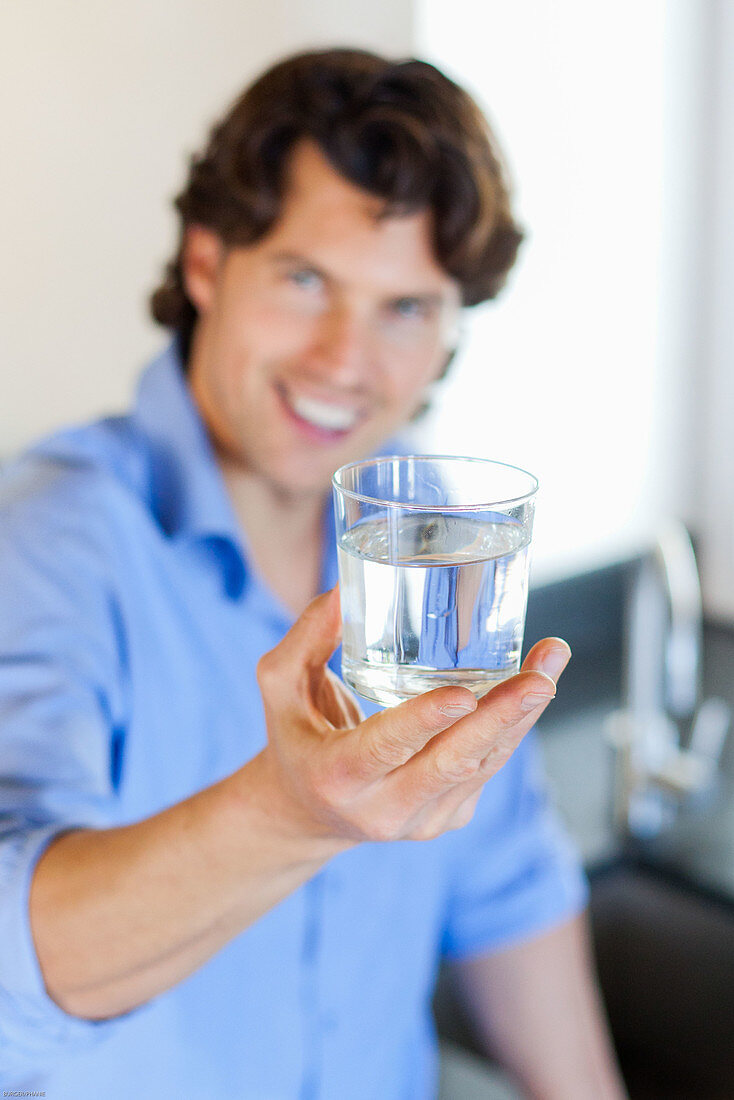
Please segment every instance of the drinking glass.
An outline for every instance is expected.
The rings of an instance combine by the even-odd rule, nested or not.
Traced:
[[[460,683],[480,697],[495,684],[518,671],[525,623],[529,559],[537,480],[524,470],[502,463],[477,458],[409,455],[381,457],[340,467],[333,476],[343,636],[342,669],[344,681],[365,698],[388,706],[436,687]]]

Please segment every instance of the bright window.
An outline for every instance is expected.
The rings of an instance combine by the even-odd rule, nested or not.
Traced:
[[[419,7],[418,51],[471,89],[496,125],[515,184],[518,216],[528,237],[505,294],[496,303],[468,312],[464,349],[427,425],[427,446],[440,452],[471,453],[504,460],[530,469],[541,481],[535,540],[535,580],[549,580],[629,555],[648,542],[662,516],[687,513],[690,471],[688,368],[682,361],[679,271],[684,230],[679,215],[691,191],[686,182],[689,159],[670,111],[685,98],[685,67],[670,75],[693,17],[673,19],[663,0],[619,0],[614,5],[573,0],[482,0],[425,0]],[[677,119],[683,130],[688,120],[684,110]]]

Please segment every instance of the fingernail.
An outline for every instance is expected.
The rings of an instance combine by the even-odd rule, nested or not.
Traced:
[[[530,711],[535,709],[545,704],[555,697],[555,694],[531,693],[527,693],[523,698],[521,702],[521,706],[523,710]]]
[[[543,660],[540,670],[555,680],[561,675],[571,657],[571,649],[567,646],[556,646],[548,653]]]
[[[449,717],[459,717],[473,712],[476,708],[476,704],[467,703],[465,704],[457,704],[447,705],[439,708],[442,714]]]

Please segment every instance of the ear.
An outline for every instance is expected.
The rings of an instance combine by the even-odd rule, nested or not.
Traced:
[[[211,229],[198,225],[190,225],[185,228],[182,262],[184,283],[188,296],[200,315],[206,314],[210,308],[214,298],[219,275],[225,252],[225,247],[220,237]]]

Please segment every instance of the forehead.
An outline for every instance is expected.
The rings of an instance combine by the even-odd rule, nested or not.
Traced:
[[[335,276],[362,276],[388,288],[451,292],[456,283],[440,266],[435,256],[432,241],[433,214],[427,209],[401,216],[383,216],[384,201],[349,182],[333,168],[313,142],[304,140],[296,145],[289,161],[285,193],[279,219],[262,243],[269,249],[295,251],[324,266]]]

